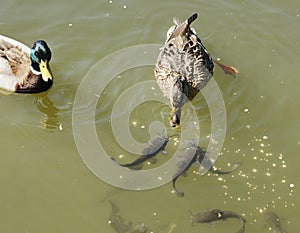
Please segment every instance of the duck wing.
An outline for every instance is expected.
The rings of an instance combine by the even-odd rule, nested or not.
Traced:
[[[158,84],[165,96],[169,98],[171,88],[178,79],[185,79],[188,84],[188,93],[185,93],[190,100],[192,100],[200,90],[200,89],[204,87],[212,76],[214,64],[211,57],[198,37],[189,26],[191,22],[197,18],[194,15],[182,23],[177,18],[173,18],[176,25],[173,32],[167,40],[158,57],[155,70],[155,76]]]
[[[0,83],[8,82],[13,81],[17,83],[22,83],[27,77],[30,71],[31,60],[30,59],[30,48],[23,44],[10,38],[0,35]]]

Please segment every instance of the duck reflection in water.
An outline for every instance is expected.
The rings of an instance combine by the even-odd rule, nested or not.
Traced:
[[[58,118],[58,114],[59,110],[49,98],[47,94],[45,93],[43,93],[35,96],[34,102],[36,105],[38,109],[43,115],[41,119],[41,126],[43,129],[52,130],[58,129],[62,130],[62,127],[60,123]]]

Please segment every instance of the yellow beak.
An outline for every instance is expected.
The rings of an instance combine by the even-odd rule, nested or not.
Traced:
[[[49,82],[47,81],[52,80],[52,75],[47,61],[44,61],[42,59],[39,65],[43,80],[46,82]]]

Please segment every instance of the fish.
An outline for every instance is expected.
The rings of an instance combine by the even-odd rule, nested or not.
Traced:
[[[217,209],[209,210],[210,211],[199,212],[193,215],[190,211],[190,220],[192,223],[210,223],[214,221],[222,220],[224,221],[228,219],[229,218],[234,218],[238,219],[242,223],[242,227],[236,232],[239,233],[244,233],[245,231],[245,226],[246,220],[240,215],[232,211],[229,211]]]
[[[164,151],[165,148],[170,138],[171,138],[176,135],[174,135],[170,136],[163,135],[156,137],[148,142],[149,146],[144,149],[141,154],[137,159],[132,162],[124,164],[117,163],[121,166],[126,167],[127,167],[131,169],[135,169],[140,165],[144,163],[144,162],[153,158],[159,153],[163,151]]]
[[[179,177],[180,176],[188,170],[197,160],[197,155],[198,157],[197,151],[197,147],[194,145],[192,145],[192,146],[186,149],[184,153],[179,156],[182,158],[180,162],[176,164],[177,168],[176,166],[177,169],[172,178],[172,186],[177,195],[181,197],[184,196],[184,192],[183,191],[179,191],[176,187],[176,182]]]
[[[120,210],[119,208],[113,201],[109,200],[109,202],[111,206],[111,213],[109,217],[109,222],[116,233],[146,233],[147,231],[147,226],[143,223],[138,223],[138,224],[134,226],[131,222],[126,223],[123,219],[119,214]]]
[[[218,169],[214,166],[213,165],[213,161],[208,158],[205,157],[206,153],[207,152],[200,147],[197,148],[198,157],[197,162],[206,168],[209,172],[220,175],[227,174],[231,173],[239,167],[242,166],[242,162],[237,162],[232,164],[232,166],[230,170],[226,170],[226,171]],[[205,161],[204,163],[202,162]]]
[[[280,219],[275,212],[267,210],[263,212],[264,219],[265,223],[269,230],[272,230],[273,233],[286,233],[286,231],[282,228],[281,224]]]
[[[109,218],[109,222],[114,230],[118,233],[123,233],[128,232],[131,226],[131,223],[125,223],[123,219],[119,214],[120,209],[119,208],[115,203],[110,200],[109,201],[109,202],[111,206],[111,213]]]
[[[213,166],[213,162],[205,157],[206,151],[204,150],[200,147],[194,144],[191,144],[191,146],[185,150],[185,151],[180,157],[184,158],[177,164],[177,169],[172,178],[172,186],[177,195],[181,197],[184,196],[184,192],[180,191],[176,188],[176,182],[179,177],[180,176],[188,170],[192,165],[193,164],[197,162],[198,163],[205,167],[206,169],[215,174],[227,174],[232,172],[238,168],[243,163],[234,163],[231,169],[227,171],[223,171],[218,169]],[[205,163],[201,162],[205,159]]]

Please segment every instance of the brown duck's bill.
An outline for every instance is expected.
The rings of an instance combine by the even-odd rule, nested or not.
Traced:
[[[226,64],[223,64],[220,62],[214,59],[213,58],[213,62],[217,64],[224,72],[226,74],[228,74],[234,77],[235,78],[237,77],[235,76],[239,73],[238,69],[235,68],[235,67],[224,65]]]
[[[181,109],[177,109],[177,110],[174,108],[172,108],[171,118],[170,120],[170,124],[172,127],[176,127],[180,125],[180,119],[181,113]]]

